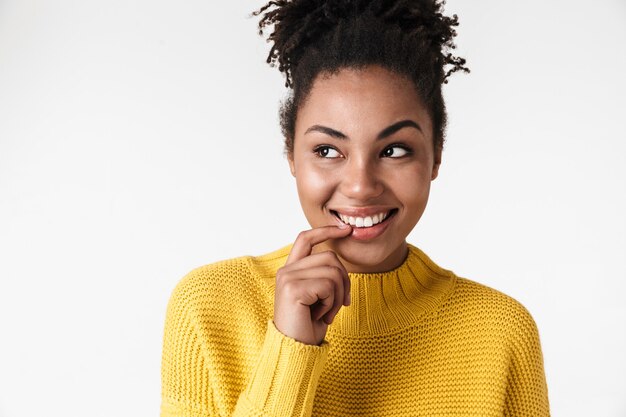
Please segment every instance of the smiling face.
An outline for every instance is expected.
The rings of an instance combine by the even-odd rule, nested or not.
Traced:
[[[295,176],[301,205],[308,222],[313,228],[345,222],[353,224],[353,231],[349,237],[325,242],[315,247],[315,251],[334,250],[350,272],[381,272],[393,269],[403,262],[407,253],[406,238],[423,214],[427,203],[431,182],[437,175],[441,152],[433,150],[432,121],[411,80],[378,66],[370,66],[362,70],[344,69],[336,74],[318,76],[308,96],[297,112],[293,153],[288,156],[291,172]]]

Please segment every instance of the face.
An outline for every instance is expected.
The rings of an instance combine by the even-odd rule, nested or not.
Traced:
[[[441,152],[433,150],[432,121],[410,80],[378,66],[371,66],[361,70],[345,69],[334,75],[320,75],[315,81],[309,95],[297,112],[293,152],[289,157],[290,169],[296,180],[299,197],[306,218],[313,228],[346,222],[353,224],[353,230],[349,237],[327,241],[316,246],[314,251],[331,250],[337,253],[349,272],[381,272],[393,269],[403,262],[407,253],[406,238],[423,214],[427,203],[431,182],[437,175]]]

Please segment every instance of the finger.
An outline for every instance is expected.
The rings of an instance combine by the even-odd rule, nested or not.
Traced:
[[[323,320],[325,324],[329,324],[328,320],[326,317],[332,307],[334,300],[333,299],[331,304],[331,300],[321,300],[312,306],[311,307],[311,320],[315,322],[316,321]]]
[[[300,294],[298,298],[299,302],[311,308],[311,316],[313,320],[318,320],[325,315],[330,312],[335,304],[336,298],[336,286],[332,279],[316,279],[312,280],[302,280],[298,282],[303,285],[300,288]]]
[[[352,227],[346,224],[346,227],[332,226],[327,226],[316,228],[301,232],[296,239],[286,262],[286,265],[304,258],[310,255],[314,246],[329,239],[345,237],[351,233]]]
[[[344,271],[335,266],[323,265],[300,270],[289,271],[286,279],[289,280],[289,276],[295,277],[290,280],[297,280],[295,287],[296,291],[292,291],[292,297],[303,304],[312,305],[319,300],[310,297],[313,294],[307,291],[307,284],[311,288],[315,288],[314,283],[320,280],[330,280],[333,284],[334,304],[332,306],[336,313],[343,304],[345,297],[345,288]]]
[[[326,265],[331,266],[335,266],[343,271],[347,275],[347,271],[335,252],[328,250],[312,254],[302,259],[295,261],[288,265],[287,264],[282,268],[285,272],[290,271],[301,270],[318,266],[322,266]]]
[[[292,263],[283,267],[283,273],[293,271],[324,265],[335,266],[342,271],[343,286],[344,292],[343,290],[344,297],[342,301],[343,305],[350,305],[350,294],[351,284],[347,270],[338,257],[333,251],[324,251],[318,253],[312,254],[298,261]]]

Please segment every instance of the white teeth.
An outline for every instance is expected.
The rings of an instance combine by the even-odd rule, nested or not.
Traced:
[[[356,217],[348,216],[343,214],[337,213],[340,219],[345,223],[360,228],[367,227],[371,227],[385,220],[388,216],[389,212],[382,212],[384,213],[379,213],[372,216],[362,217]]]

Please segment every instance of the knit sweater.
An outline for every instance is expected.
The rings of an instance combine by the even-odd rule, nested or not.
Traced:
[[[538,331],[532,316],[518,301],[500,292],[439,267],[421,250],[411,245],[406,260],[394,270],[382,273],[350,273],[351,305],[340,308],[321,345],[307,345],[282,334],[273,324],[274,285],[277,270],[284,265],[291,249],[290,245],[263,256],[236,258],[197,268],[185,276],[174,289],[167,307],[163,345],[161,417],[256,416],[529,416],[536,417],[549,416],[549,405]]]

